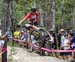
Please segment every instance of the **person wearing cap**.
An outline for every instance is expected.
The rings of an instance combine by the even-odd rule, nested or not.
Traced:
[[[35,9],[37,8],[31,8],[31,12],[30,12],[20,21],[18,25],[21,25],[24,21],[29,20],[30,24],[33,25],[37,26],[37,23],[39,18],[39,14],[37,10]]]
[[[58,46],[60,50],[62,40],[61,40],[63,36],[64,38],[65,30],[64,29],[60,29],[57,35],[58,42]]]
[[[60,37],[59,43],[60,45],[60,49],[63,50],[64,50],[64,46],[65,36],[65,30],[63,28],[59,30],[60,34],[59,38]],[[64,52],[63,52],[59,54],[63,56],[62,57],[64,57],[63,54],[64,56]]]
[[[61,43],[61,48],[63,48],[64,38],[65,40],[64,34],[65,36],[65,30],[63,29],[58,30],[60,31],[61,37],[60,41]]]

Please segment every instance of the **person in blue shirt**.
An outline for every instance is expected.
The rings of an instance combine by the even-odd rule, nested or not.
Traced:
[[[74,33],[70,33],[70,37],[71,49],[74,50],[75,50],[75,38]],[[71,60],[75,62],[75,52],[72,53],[72,57],[73,59]]]
[[[71,48],[74,49],[75,49],[75,38],[74,33],[70,33],[71,38],[70,36]]]

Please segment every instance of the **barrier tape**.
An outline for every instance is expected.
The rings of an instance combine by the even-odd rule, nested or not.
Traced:
[[[52,52],[75,52],[75,50],[50,50],[46,48],[41,47],[40,50],[46,51],[51,53]],[[34,45],[35,47],[39,47],[40,46]]]
[[[3,49],[2,47],[2,52],[0,54],[1,55],[8,49],[4,47]]]
[[[41,47],[40,50],[46,51],[49,52],[75,52],[75,50],[50,50],[46,48]],[[34,45],[35,47],[39,47],[40,46]],[[17,41],[19,40],[17,39],[13,39]],[[32,45],[31,44],[31,46],[32,46]]]
[[[42,48],[40,49],[48,52],[75,52],[75,50],[51,50],[44,48]]]

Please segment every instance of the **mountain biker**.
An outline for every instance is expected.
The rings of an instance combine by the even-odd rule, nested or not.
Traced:
[[[31,8],[31,12],[28,13],[19,23],[19,25],[23,23],[24,21],[29,20],[30,24],[33,25],[37,26],[37,23],[39,18],[39,14],[37,10],[35,9],[37,8]]]

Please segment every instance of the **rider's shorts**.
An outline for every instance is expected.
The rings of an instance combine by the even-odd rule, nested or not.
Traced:
[[[30,22],[29,24],[37,26],[39,24],[36,22]]]

